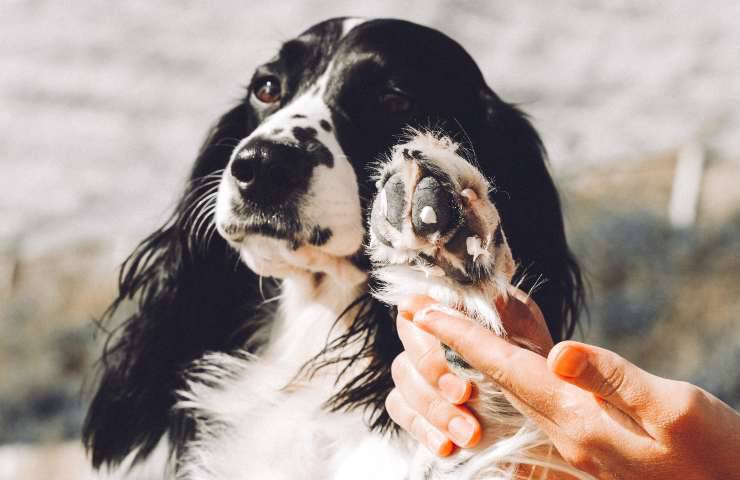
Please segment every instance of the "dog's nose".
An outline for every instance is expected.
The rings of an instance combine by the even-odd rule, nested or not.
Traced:
[[[236,180],[240,188],[248,188],[255,180],[257,170],[260,166],[261,160],[258,156],[254,155],[255,156],[243,157],[238,158],[231,164],[231,174]]]
[[[253,203],[266,206],[282,204],[296,194],[303,193],[307,189],[311,174],[309,161],[305,158],[306,154],[303,150],[296,146],[282,144],[259,139],[255,139],[243,147],[235,156],[230,167],[230,171],[243,198]]]

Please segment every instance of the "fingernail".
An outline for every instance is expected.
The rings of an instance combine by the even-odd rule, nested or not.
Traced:
[[[569,347],[565,347],[557,356],[553,364],[553,369],[556,374],[566,377],[578,377],[584,370],[588,363],[588,357],[587,353],[577,348]]]
[[[409,311],[403,310],[405,311],[399,311],[398,315],[404,319],[408,321],[412,321],[413,319],[413,314]]]
[[[439,455],[444,456],[448,454],[450,449],[449,441],[447,437],[438,431],[434,430],[427,433],[427,442],[428,446],[435,454]]]
[[[469,421],[462,417],[455,417],[448,423],[448,430],[456,444],[463,447],[469,444],[475,432],[475,427]]]
[[[463,401],[468,389],[468,384],[452,373],[445,373],[438,379],[438,387],[448,401],[456,404]]]
[[[439,304],[432,304],[427,306],[417,311],[414,315],[414,322],[424,322],[427,318],[430,313],[439,313],[447,316],[459,318],[466,319],[464,314],[452,308]]]

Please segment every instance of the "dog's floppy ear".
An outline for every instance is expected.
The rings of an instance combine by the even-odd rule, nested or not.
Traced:
[[[100,362],[101,377],[84,423],[83,438],[95,466],[118,463],[135,451],[135,462],[146,457],[165,433],[176,448],[190,435],[187,420],[172,409],[177,390],[184,386],[182,374],[189,364],[207,351],[228,351],[248,344],[257,326],[257,306],[262,304],[256,275],[245,267],[221,237],[211,230],[211,236],[203,235],[205,225],[213,220],[213,206],[220,173],[226,166],[234,146],[254,128],[245,104],[241,104],[224,115],[210,133],[199,154],[184,195],[170,219],[141,243],[123,264],[119,279],[119,295],[106,313],[108,317],[125,304],[133,300],[134,312],[110,335]]]
[[[584,305],[584,289],[580,269],[567,245],[559,197],[547,167],[545,150],[538,135],[524,114],[513,106],[502,101],[487,87],[482,93],[484,121],[478,123],[480,130],[475,134],[477,159],[484,174],[493,180],[495,187],[492,197],[501,215],[504,230],[519,268],[515,282],[521,280],[521,287],[525,292],[533,289],[533,297],[542,310],[553,338],[556,342],[573,334],[580,311]]]

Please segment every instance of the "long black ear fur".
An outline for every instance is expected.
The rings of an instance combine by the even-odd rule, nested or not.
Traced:
[[[584,286],[580,269],[567,245],[559,197],[547,167],[545,150],[539,137],[525,115],[513,106],[502,101],[491,91],[487,89],[483,92],[484,118],[483,127],[477,134],[478,142],[477,157],[484,174],[493,179],[496,190],[491,195],[501,215],[503,227],[515,258],[519,266],[518,278],[524,291],[533,291],[532,296],[542,310],[553,338],[556,342],[572,336],[584,303]]]
[[[176,448],[189,437],[191,428],[186,418],[172,409],[176,390],[184,386],[182,372],[190,363],[208,351],[227,351],[249,344],[250,337],[258,327],[261,300],[257,277],[241,263],[225,242],[215,233],[208,242],[194,238],[194,215],[204,212],[204,196],[215,191],[219,170],[225,168],[233,147],[252,130],[248,109],[242,103],[224,115],[212,130],[200,152],[184,195],[170,219],[141,243],[122,266],[119,279],[119,294],[104,316],[111,317],[123,304],[134,301],[136,310],[109,337],[100,362],[101,377],[83,427],[83,439],[95,466],[118,464],[132,452],[136,452],[135,461],[141,460],[151,452],[165,433]]]

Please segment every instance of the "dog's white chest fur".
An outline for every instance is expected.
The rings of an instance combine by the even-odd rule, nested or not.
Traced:
[[[392,441],[369,432],[360,415],[329,413],[321,408],[327,393],[313,386],[292,392],[281,392],[274,379],[283,373],[280,368],[259,360],[238,360],[241,371],[238,378],[221,390],[212,390],[209,395],[198,397],[201,410],[209,415],[208,421],[213,423],[206,442],[191,445],[182,478],[195,479],[246,480],[255,478],[280,480],[307,479],[401,479],[405,477],[408,460],[402,445],[393,446]]]
[[[189,385],[190,389],[178,406],[190,410],[198,421],[198,439],[190,444],[180,466],[179,478],[203,480],[292,479],[404,479],[413,449],[404,437],[383,436],[370,432],[360,412],[329,412],[323,405],[337,388],[335,382],[338,372],[345,364],[322,370],[308,381],[296,376],[305,362],[321,351],[341,310],[338,305],[347,305],[348,291],[332,287],[332,280],[326,278],[315,296],[309,299],[308,280],[291,279],[284,283],[280,311],[270,331],[268,344],[256,355],[237,356],[222,354],[213,354],[204,359]]]

